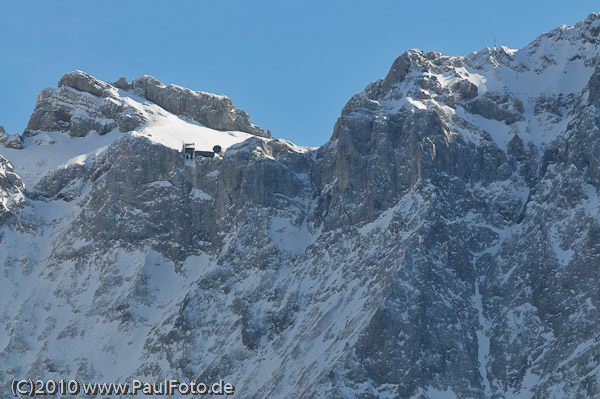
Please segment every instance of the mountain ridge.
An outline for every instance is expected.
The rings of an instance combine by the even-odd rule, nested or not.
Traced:
[[[371,83],[345,105],[328,142],[317,148],[298,147],[284,140],[257,135],[246,114],[185,89],[163,85],[149,77],[107,84],[79,71],[63,76],[58,89],[43,90],[21,149],[0,147],[1,259],[4,265],[0,287],[9,299],[0,316],[7,321],[0,340],[0,382],[3,387],[15,376],[119,380],[176,378],[201,381],[230,380],[236,387],[236,396],[251,398],[573,398],[598,396],[600,344],[595,327],[599,316],[600,212],[598,169],[600,162],[600,117],[597,94],[599,14],[592,14],[573,28],[561,27],[539,37],[521,50],[494,47],[460,58],[410,49],[395,61],[386,77]],[[224,156],[184,160],[179,146],[187,140],[209,148],[222,144]],[[200,119],[215,108],[228,118]],[[190,114],[196,101],[209,102],[209,107]],[[218,132],[225,120],[237,129]]]

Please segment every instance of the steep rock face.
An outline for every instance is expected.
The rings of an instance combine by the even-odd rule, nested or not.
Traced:
[[[74,240],[86,239],[92,242],[105,243],[109,246],[127,242],[142,249],[145,244],[176,262],[183,261],[190,255],[201,251],[211,253],[216,250],[214,236],[225,233],[233,219],[246,220],[248,215],[231,215],[231,209],[246,211],[254,205],[271,212],[290,211],[291,199],[299,197],[299,201],[308,202],[315,195],[309,181],[301,178],[310,172],[312,161],[306,154],[293,152],[284,142],[254,139],[230,148],[226,159],[214,158],[204,159],[192,168],[187,165],[180,152],[151,142],[145,138],[125,138],[116,141],[105,154],[94,162],[92,167],[78,164],[59,169],[43,177],[35,186],[32,194],[36,199],[74,201],[85,195],[86,213],[80,215],[67,234]]]
[[[552,397],[594,397],[598,395],[598,344],[592,331],[595,324],[599,257],[596,237],[598,229],[597,130],[598,109],[595,105],[595,69],[598,16],[594,14],[574,28],[561,28],[545,35],[517,53],[501,48],[458,59],[411,51],[395,62],[387,78],[374,83],[348,103],[334,130],[335,145],[321,148],[336,155],[322,157],[326,176],[321,186],[340,194],[334,196],[356,219],[365,214],[369,191],[388,186],[397,175],[424,183],[435,193],[435,211],[424,218],[419,247],[407,250],[402,268],[374,316],[352,350],[336,366],[325,391],[331,397],[428,397],[437,394],[459,398]],[[545,73],[554,74],[553,67],[562,72],[562,81],[540,82]],[[388,172],[397,164],[410,168],[408,173]],[[333,200],[336,221],[343,213]],[[398,146],[385,143],[390,137],[400,141]],[[452,74],[468,81],[452,83]],[[525,80],[525,88],[519,88],[516,79]],[[391,152],[401,153],[400,157],[385,156]],[[505,78],[496,84],[494,75]],[[469,87],[479,81],[478,90]],[[385,162],[378,163],[381,153]]]
[[[20,149],[24,148],[23,143],[21,136],[17,135],[11,135],[7,134],[3,126],[0,124],[0,144],[7,148]]]
[[[7,214],[17,209],[24,200],[24,186],[19,176],[15,173],[13,168],[9,161],[0,155],[0,213],[3,223],[6,219]]]
[[[261,128],[251,123],[248,114],[244,111],[236,108],[228,97],[202,92],[197,92],[174,85],[166,86],[153,77],[146,75],[133,80],[132,85],[134,92],[153,102],[172,113],[190,118],[208,127],[218,130],[236,130],[250,133],[258,136],[269,137]]]
[[[143,115],[119,96],[117,89],[81,71],[77,71],[65,75],[59,80],[58,89],[46,88],[38,95],[37,104],[24,133],[25,137],[33,136],[41,132],[66,132],[72,137],[82,137],[94,132],[103,135],[118,128],[122,132],[132,131],[146,121]]]
[[[117,98],[144,118],[135,132],[123,136],[117,132],[81,137],[56,121],[52,101],[38,119],[54,132],[25,138],[23,150],[0,149],[16,166],[5,163],[4,198],[22,198],[3,225],[0,251],[7,302],[0,317],[7,322],[0,338],[0,384],[7,387],[12,377],[124,381],[138,377],[150,382],[170,378],[211,382],[221,378],[236,385],[236,395],[243,398],[593,398],[600,394],[598,325],[600,245],[598,60],[599,15],[594,14],[574,27],[562,27],[539,37],[520,51],[494,47],[461,58],[410,50],[395,61],[388,75],[349,100],[335,126],[331,140],[318,149],[301,148],[283,140],[204,130],[191,122],[207,105],[228,110],[226,119],[216,111],[215,124],[250,122],[221,99],[158,83],[149,77],[107,84],[79,73],[64,76],[57,91],[46,91],[56,101],[59,90],[71,115]],[[233,137],[223,157],[184,160],[174,136],[189,128],[189,137],[207,144]],[[64,152],[74,143],[84,148],[34,175],[27,174],[22,159],[37,156],[51,140]],[[138,94],[158,105],[140,105]],[[167,111],[187,116],[184,121]]]
[[[196,92],[173,85],[166,87],[151,76],[144,76],[134,80],[132,86],[123,78],[113,84],[104,82],[81,71],[75,71],[66,74],[59,79],[58,89],[46,88],[39,94],[36,106],[24,134],[25,137],[36,135],[39,131],[68,132],[71,137],[81,137],[93,132],[103,135],[117,128],[122,132],[128,132],[136,129],[148,122],[149,117],[142,112],[129,98],[133,95],[126,91],[130,90],[155,103],[169,112],[187,117],[215,130],[237,130],[261,136],[268,136],[261,128],[250,123],[249,116],[242,110],[237,109],[227,97],[201,92]]]

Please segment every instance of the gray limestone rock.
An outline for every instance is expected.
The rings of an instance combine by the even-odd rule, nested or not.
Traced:
[[[400,83],[405,79],[409,72],[410,68],[413,63],[414,58],[422,57],[424,55],[418,50],[416,51],[406,52],[395,60],[391,68],[383,82],[381,88],[381,92],[386,92],[390,89],[392,85]]]
[[[4,157],[0,156],[0,221],[3,225],[7,225],[14,214],[13,212],[22,206],[24,199],[24,195],[25,188],[21,179],[14,171],[14,169],[10,162]]]
[[[0,144],[4,145],[4,144],[7,140],[8,139],[8,135],[5,130],[3,126],[1,124],[0,126]]]
[[[106,97],[110,95],[109,91],[107,90],[110,86],[106,83],[101,81],[80,70],[68,73],[62,76],[58,82],[58,88],[65,86],[71,87],[79,91],[89,93],[98,97]]]
[[[94,91],[98,88],[95,79],[86,85],[81,82],[82,75],[74,74],[63,80],[64,85],[57,89],[45,88],[38,96],[37,104],[24,133],[25,137],[34,136],[40,132],[55,131],[68,133],[72,137],[81,137],[86,136],[93,131],[102,135],[118,128],[122,132],[134,130],[144,122],[145,118],[136,110],[103,92],[106,97],[99,97],[85,91],[81,91],[66,84],[65,82]],[[136,120],[132,124],[131,119]]]
[[[512,99],[507,96],[503,96],[493,93],[484,93],[481,97],[475,99],[466,105],[469,112],[480,115],[488,119],[492,119],[500,121],[504,121],[508,126],[523,119],[523,104],[519,99],[513,98]]]
[[[24,148],[24,144],[22,139],[20,135],[9,135],[5,141],[4,140],[3,145],[7,148],[18,149],[22,149]]]
[[[266,133],[259,127],[250,123],[249,115],[244,111],[236,108],[228,97],[202,92],[197,92],[174,85],[165,86],[152,76],[145,75],[141,77],[134,79],[132,85],[135,92],[160,106],[166,110],[175,114],[187,117],[213,129],[220,130],[238,130],[259,136],[268,137]]]
[[[478,89],[476,85],[471,82],[467,80],[462,80],[452,85],[452,90],[458,92],[463,99],[468,100],[475,98],[478,94]]]
[[[7,134],[3,126],[0,124],[0,144],[7,148],[16,149],[24,149],[24,144],[22,138],[18,135],[11,135]]]
[[[120,89],[125,90],[130,90],[132,89],[132,85],[128,82],[125,76],[121,76],[117,81],[112,83],[112,85]]]
[[[249,117],[243,110],[237,109],[227,97],[200,92],[196,92],[173,85],[166,87],[149,75],[134,80],[132,85],[123,77],[113,84],[104,82],[81,71],[75,71],[63,75],[58,82],[58,89],[46,88],[39,93],[35,109],[24,133],[25,137],[34,136],[40,132],[57,131],[68,133],[72,137],[83,137],[93,132],[103,135],[118,128],[122,132],[128,132],[142,127],[147,121],[148,117],[128,104],[122,96],[128,97],[127,91],[132,90],[160,106],[169,112],[192,119],[210,128],[218,130],[237,130],[269,138],[271,133],[266,133],[259,127],[250,123]]]
[[[138,135],[125,135],[77,160],[46,168],[40,159],[38,177],[22,166],[25,154],[1,148],[0,167],[0,257],[7,306],[0,308],[5,345],[0,349],[0,385],[7,389],[12,376],[158,381],[168,376],[182,380],[232,381],[240,398],[333,399],[361,398],[562,399],[594,398],[599,395],[600,223],[600,111],[597,105],[597,59],[589,49],[596,44],[600,21],[595,13],[574,27],[554,29],[518,52],[505,48],[485,49],[463,58],[411,50],[395,61],[389,74],[350,99],[336,122],[331,139],[318,149],[300,148],[283,140],[255,137],[227,148],[223,156],[186,161],[180,152]],[[102,118],[127,129],[127,109],[112,93],[127,95],[126,79],[117,88],[74,72],[59,89],[43,90],[31,122],[33,131],[70,132],[74,144]],[[133,91],[167,110],[213,127],[253,125],[223,97],[193,92],[144,77],[133,80]],[[541,85],[519,85],[524,77]]]

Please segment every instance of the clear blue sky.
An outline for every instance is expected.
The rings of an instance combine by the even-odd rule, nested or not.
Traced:
[[[321,145],[330,137],[334,123],[347,100],[371,81],[385,76],[394,59],[410,48],[439,51],[451,55],[464,55],[492,44],[495,36],[499,45],[521,48],[540,34],[562,24],[571,25],[600,9],[600,4],[592,1],[427,1],[273,0],[190,0],[138,1],[118,0],[0,0],[0,123],[11,133],[22,133],[34,108],[37,94],[44,86],[54,87],[62,74],[79,68],[105,81],[113,81],[123,75],[130,79],[148,73],[167,84],[173,83],[190,88],[229,96],[236,105],[249,113],[253,122],[271,130],[274,136],[291,140],[302,145]]]

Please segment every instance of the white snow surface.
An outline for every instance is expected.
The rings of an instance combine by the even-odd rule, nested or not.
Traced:
[[[243,141],[251,137],[258,137],[248,133],[236,131],[219,131],[208,128],[188,118],[182,117],[168,112],[161,107],[129,92],[119,90],[118,92],[124,103],[138,110],[149,120],[140,130],[133,131],[132,135],[147,137],[152,141],[177,150],[181,150],[183,142],[195,144],[197,150],[210,151],[216,145],[220,145],[224,151],[232,145]]]
[[[526,145],[531,142],[538,147],[542,147],[565,134],[567,125],[572,120],[566,115],[553,121],[543,115],[534,114],[535,105],[542,98],[566,98],[570,96],[587,96],[586,86],[595,70],[592,62],[598,55],[598,48],[595,44],[581,40],[582,32],[586,29],[581,23],[573,27],[561,27],[541,36],[522,49],[518,50],[506,47],[486,48],[465,57],[444,57],[444,67],[437,68],[435,63],[425,72],[419,69],[411,70],[405,80],[396,86],[404,95],[400,98],[394,96],[370,101],[381,106],[381,118],[396,113],[400,108],[408,107],[418,111],[438,109],[451,118],[457,116],[488,133],[500,149],[506,150],[508,143],[517,133]],[[465,80],[477,86],[479,98],[487,93],[501,96],[509,94],[509,100],[519,100],[523,105],[522,120],[509,125],[501,121],[486,118],[477,114],[467,112],[461,105],[449,106],[431,90],[420,88],[416,90],[413,82],[423,77],[438,82],[443,90],[452,89],[453,85]],[[452,123],[452,130],[469,140],[480,144],[481,139],[480,132],[461,128]],[[414,93],[425,97],[416,99]],[[598,25],[598,19],[592,25]]]
[[[48,132],[24,139],[25,149],[19,150],[0,147],[0,155],[8,159],[13,166],[15,171],[21,178],[27,187],[34,185],[42,177],[53,170],[75,164],[83,164],[92,160],[102,153],[116,140],[125,134],[114,131],[102,136],[94,132],[84,137],[71,138],[65,133]],[[55,144],[35,145],[35,139],[41,140],[45,143],[52,142]]]
[[[194,143],[196,150],[211,151],[215,145],[220,145],[224,151],[231,146],[252,137],[258,137],[245,132],[233,131],[219,131],[205,127],[195,121],[172,114],[157,105],[126,91],[113,89],[113,94],[118,95],[123,103],[133,107],[142,113],[148,122],[139,128],[129,133],[122,133],[116,130],[104,135],[100,135],[94,131],[83,137],[69,137],[67,133],[47,132],[41,132],[35,136],[24,139],[25,148],[21,150],[0,147],[0,154],[9,160],[27,187],[31,187],[42,177],[53,170],[75,164],[83,164],[91,162],[104,152],[114,141],[128,134],[139,137],[144,137],[154,142],[176,150],[181,151],[183,143]]]

